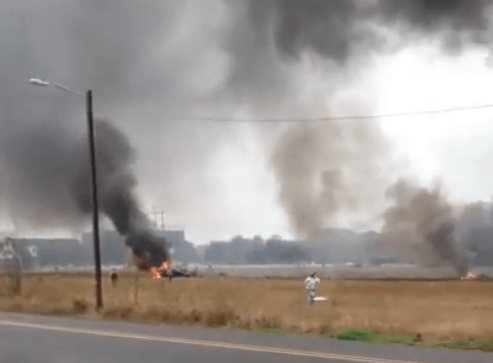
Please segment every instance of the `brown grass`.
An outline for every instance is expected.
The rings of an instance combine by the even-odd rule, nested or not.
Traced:
[[[330,296],[330,300],[310,306],[306,301],[303,287],[300,281],[220,278],[216,279],[177,279],[172,282],[141,277],[138,281],[138,301],[135,302],[135,278],[120,276],[117,285],[113,287],[109,277],[105,277],[103,288],[105,307],[98,315],[94,310],[95,285],[93,278],[81,276],[29,276],[24,278],[21,295],[14,297],[2,293],[2,285],[0,289],[0,310],[62,315],[87,315],[105,318],[157,323],[163,322],[201,324],[208,326],[227,326],[245,328],[284,329],[292,331],[332,334],[345,327],[369,328],[380,333],[415,335],[420,332],[424,339],[455,340],[467,340],[472,339],[493,340],[493,282],[454,281],[430,282],[396,281],[386,282],[356,281],[322,281],[317,295]]]

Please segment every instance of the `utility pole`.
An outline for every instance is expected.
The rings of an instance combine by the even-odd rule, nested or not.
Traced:
[[[101,267],[101,264],[99,230],[99,218],[97,184],[96,152],[95,149],[94,130],[93,111],[92,104],[92,91],[86,91],[86,103],[88,127],[88,132],[91,167],[91,191],[92,203],[93,237],[95,264],[96,291],[97,309],[101,309],[103,305],[102,296]]]

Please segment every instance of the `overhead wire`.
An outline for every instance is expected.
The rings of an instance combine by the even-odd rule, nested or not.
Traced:
[[[271,118],[257,119],[251,118],[237,119],[233,118],[199,117],[189,117],[185,120],[196,121],[219,122],[257,122],[262,123],[285,122],[322,122],[335,121],[377,119],[413,116],[420,116],[445,113],[476,110],[493,108],[493,104],[484,104],[482,105],[469,106],[419,111],[411,111],[396,113],[376,114],[345,116],[333,116],[313,118],[314,117],[298,118]]]

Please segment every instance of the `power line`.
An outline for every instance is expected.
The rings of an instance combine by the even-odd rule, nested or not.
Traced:
[[[493,104],[485,104],[481,105],[450,108],[411,112],[391,113],[387,114],[365,115],[344,116],[326,117],[314,118],[310,117],[306,118],[290,118],[268,119],[239,119],[225,118],[203,117],[193,117],[187,118],[187,120],[196,121],[221,122],[262,122],[266,123],[277,122],[308,122],[331,121],[357,120],[376,119],[396,117],[417,116],[445,113],[493,108]]]

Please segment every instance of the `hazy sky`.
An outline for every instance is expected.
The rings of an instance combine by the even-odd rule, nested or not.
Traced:
[[[395,176],[416,176],[425,185],[431,185],[436,178],[441,179],[452,201],[471,202],[490,199],[493,194],[493,176],[490,165],[493,158],[493,124],[492,109],[462,111],[422,116],[391,117],[379,120],[351,121],[347,122],[380,122],[383,131],[392,145],[397,166]],[[345,93],[347,97],[362,100],[374,114],[387,114],[463,107],[493,103],[493,70],[485,66],[488,50],[471,50],[458,57],[444,56],[431,45],[424,44],[404,50],[393,56],[379,57],[360,82],[354,82]],[[187,228],[187,235],[198,241],[207,241],[212,238],[228,238],[235,233],[251,236],[257,233],[267,237],[273,234],[292,235],[285,215],[277,202],[275,181],[269,171],[262,164],[262,153],[250,137],[247,126],[243,126],[243,139],[220,154],[220,183],[229,203],[227,220],[238,219],[238,224],[208,232],[206,227],[202,232]],[[341,115],[352,115],[346,109]]]
[[[489,200],[493,192],[493,177],[490,171],[490,163],[493,157],[491,143],[493,129],[492,118],[492,109],[482,109],[430,115],[417,117],[391,118],[381,121],[383,129],[409,163],[409,171],[428,183],[435,177],[441,177],[452,199],[464,201]],[[388,113],[406,111],[417,111],[472,106],[492,103],[491,92],[493,88],[493,70],[484,66],[488,51],[469,51],[458,57],[442,57],[431,47],[422,47],[410,49],[395,56],[382,60],[380,69],[376,71],[375,81],[379,97],[377,113]]]

